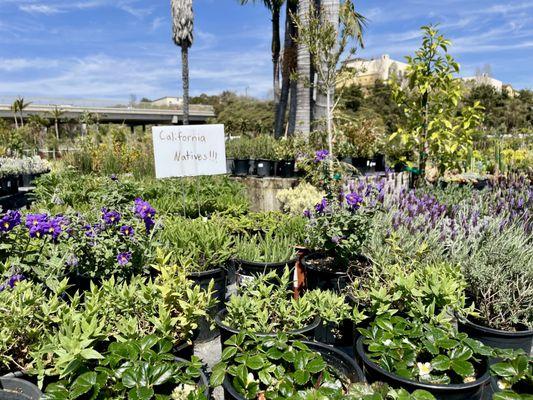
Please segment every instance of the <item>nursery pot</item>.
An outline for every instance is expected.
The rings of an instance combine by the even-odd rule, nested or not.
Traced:
[[[234,159],[232,158],[227,158],[226,161],[226,173],[229,174],[234,174]]]
[[[242,331],[232,328],[224,324],[223,321],[227,312],[225,308],[217,314],[215,318],[215,322],[220,330],[220,338],[223,350],[226,347],[225,342],[232,336],[237,334]],[[286,332],[285,333],[290,336],[297,336],[304,337],[308,339],[312,339],[315,334],[315,329],[320,325],[321,321],[320,317],[317,316],[310,324],[303,328]],[[263,337],[276,337],[277,333],[254,333],[258,336]]]
[[[365,382],[364,374],[360,368],[353,359],[336,349],[320,343],[303,341],[311,350],[318,352],[323,358],[327,365],[332,367],[352,383]],[[245,400],[233,387],[230,378],[226,377],[223,384],[225,400]]]
[[[226,294],[226,270],[223,268],[217,268],[212,270],[201,272],[196,272],[189,274],[187,278],[193,281],[203,289],[207,289],[211,280],[214,280],[215,297],[218,303],[209,311],[210,316],[215,316],[217,312],[223,308]],[[209,322],[203,317],[198,321],[199,330],[198,339],[197,337],[198,342],[204,342],[212,340],[219,335],[218,329],[211,330]]]
[[[241,284],[257,275],[261,274],[265,274],[275,270],[278,276],[282,276],[287,266],[291,270],[295,267],[296,259],[275,263],[256,262],[238,259],[236,259],[235,264],[237,268],[237,280],[238,284]]]
[[[0,400],[38,400],[42,398],[42,394],[38,387],[31,383],[27,381],[21,379],[8,377],[0,377]]]
[[[207,377],[204,372],[205,371],[201,371],[200,377],[198,379],[198,386],[205,388],[204,390],[204,394],[206,398],[206,399],[210,399],[210,390],[209,381]],[[186,362],[191,360],[189,359],[185,359],[178,357],[174,359],[178,362]]]
[[[384,155],[380,154],[379,154],[374,157],[375,167],[376,172],[382,172],[386,170],[385,157]]]
[[[320,264],[312,261],[329,258],[326,254],[315,253],[304,257],[301,262],[306,272],[306,276],[307,288],[310,290],[317,289],[328,290],[332,290],[338,293],[342,292],[344,288],[350,285],[351,281],[351,275],[348,267],[343,270],[327,269],[321,268]],[[357,260],[362,263],[369,263],[369,260],[363,256],[358,256]]]
[[[282,178],[290,178],[295,176],[295,161],[293,160],[284,160],[282,161],[278,161],[277,166],[277,175]]]
[[[254,159],[250,159],[249,161],[248,170],[247,174],[250,175],[256,175],[257,161]]]
[[[250,160],[248,159],[235,159],[233,162],[234,170],[234,174],[239,176],[243,176],[248,175]]]
[[[257,175],[260,177],[269,177],[273,175],[274,167],[273,169],[274,163],[274,162],[270,160],[266,160],[260,159],[256,161],[256,167]]]
[[[489,347],[504,349],[522,349],[526,354],[530,354],[531,352],[533,340],[533,330],[522,327],[524,329],[514,332],[510,332],[491,328],[479,325],[465,318],[457,316],[459,332],[467,333],[469,337],[478,340]]]
[[[369,359],[365,352],[362,336],[357,341],[356,348],[357,356],[362,362],[364,373],[370,384],[377,381],[386,383],[395,388],[403,388],[410,392],[417,390],[426,390],[436,397],[437,400],[482,400],[484,393],[488,388],[490,377],[488,361],[485,359],[483,365],[484,372],[482,376],[477,379],[473,382],[460,384],[452,384],[448,385],[424,383],[410,380],[391,373],[382,368]]]

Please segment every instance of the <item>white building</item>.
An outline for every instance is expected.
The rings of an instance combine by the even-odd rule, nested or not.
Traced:
[[[165,96],[167,97],[165,97],[151,101],[150,104],[154,106],[173,107],[181,107],[183,104],[183,98]]]
[[[355,70],[355,75],[353,81],[350,81],[350,84],[357,84],[363,87],[373,86],[376,81],[379,80],[386,82],[394,76],[402,80],[406,73],[408,64],[403,62],[392,59],[386,54],[378,58],[372,59],[353,59],[345,62],[345,67],[352,68]]]

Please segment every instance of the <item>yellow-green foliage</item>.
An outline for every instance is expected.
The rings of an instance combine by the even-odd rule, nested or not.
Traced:
[[[320,202],[323,197],[324,197],[325,193],[320,191],[312,185],[306,182],[303,182],[294,188],[283,190],[278,193],[277,198],[283,205],[283,210],[292,214],[301,215],[305,209],[310,209]]]

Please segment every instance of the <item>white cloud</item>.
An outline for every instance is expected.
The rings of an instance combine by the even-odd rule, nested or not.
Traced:
[[[52,15],[57,14],[63,12],[60,8],[53,6],[42,4],[29,4],[25,5],[20,5],[19,8],[22,11],[33,14],[39,14]]]

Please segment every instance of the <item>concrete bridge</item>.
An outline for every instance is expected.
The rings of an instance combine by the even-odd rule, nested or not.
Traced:
[[[146,108],[93,107],[73,106],[59,106],[58,104],[57,108],[62,111],[61,121],[65,122],[69,120],[74,120],[78,121],[83,114],[89,113],[95,116],[99,123],[111,123],[124,124],[133,127],[137,126],[181,124],[183,119],[183,113],[181,109],[172,110],[168,109]],[[215,117],[215,113],[213,107],[204,105],[191,105],[190,108],[189,118],[190,124],[205,124],[209,118]],[[57,106],[51,105],[38,105],[33,104],[24,109],[22,114],[25,120],[31,115],[36,115],[53,120],[51,113]],[[0,104],[0,118],[13,120],[14,116],[10,105]]]

